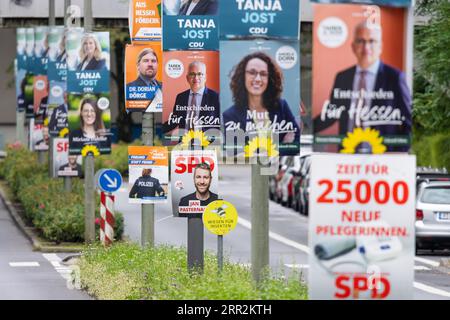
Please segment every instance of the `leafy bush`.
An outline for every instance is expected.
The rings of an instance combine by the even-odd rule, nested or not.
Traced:
[[[62,179],[49,179],[47,166],[38,164],[36,154],[18,146],[7,148],[7,157],[0,165],[0,176],[6,180],[16,198],[23,206],[26,221],[37,229],[46,240],[58,242],[84,242],[84,187],[82,181],[77,178],[72,179],[72,193],[65,192]],[[121,239],[124,229],[123,214],[116,213],[116,222],[115,233],[116,239]],[[99,209],[100,201],[97,196],[96,217],[100,217]],[[99,226],[97,226],[97,235],[99,232]]]
[[[288,279],[268,275],[265,280],[257,287],[254,282],[249,268],[225,261],[223,272],[219,273],[215,256],[208,252],[205,255],[204,274],[194,273],[190,274],[187,270],[187,262],[186,249],[167,246],[141,249],[137,244],[117,243],[106,249],[100,246],[92,246],[85,250],[80,261],[80,272],[82,285],[92,295],[100,299],[165,300],[179,299],[212,300],[221,299],[230,300],[235,299],[246,300],[275,299],[293,300],[306,299],[307,295],[307,288],[300,280],[300,275],[294,272]]]

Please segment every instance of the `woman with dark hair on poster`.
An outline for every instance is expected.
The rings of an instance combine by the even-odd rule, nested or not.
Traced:
[[[80,129],[71,132],[71,137],[82,137],[87,138],[94,139],[104,134],[105,129],[104,124],[102,118],[102,111],[98,107],[96,101],[90,98],[86,98],[81,101],[80,106]]]
[[[257,132],[266,129],[271,130],[275,134],[279,134],[279,143],[291,143],[298,142],[300,137],[300,129],[286,101],[281,96],[283,89],[283,76],[279,68],[274,62],[271,57],[262,52],[255,52],[244,57],[233,70],[230,86],[232,92],[234,105],[223,113],[223,120],[225,131],[240,129],[249,134]]]

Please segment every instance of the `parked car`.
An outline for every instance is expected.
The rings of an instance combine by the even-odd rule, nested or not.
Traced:
[[[441,248],[446,249],[450,249],[450,181],[433,181],[427,180],[420,183],[417,194],[415,232],[416,230],[416,254],[419,249],[436,249]],[[440,180],[446,179],[441,176]]]
[[[308,214],[309,198],[310,176],[311,156],[307,156],[305,159],[300,173],[302,177],[299,187],[298,186],[297,199],[300,213],[307,216]]]
[[[300,156],[300,169],[294,173],[292,184],[292,189],[293,195],[291,200],[290,207],[297,211],[300,211],[300,207],[299,196],[301,181],[302,181],[304,177],[302,174],[302,168],[305,162],[305,159],[311,155],[309,154],[305,154]]]
[[[282,178],[279,183],[281,192],[281,201],[280,201],[283,206],[290,206],[291,204],[294,193],[293,190],[293,181],[296,174],[300,171],[301,167],[301,161],[300,156],[293,156],[290,165],[286,170]]]
[[[281,201],[281,191],[279,188],[279,183],[283,177],[283,176],[285,172],[289,166],[291,161],[292,161],[292,156],[281,156],[279,164],[279,168],[277,174],[269,177],[269,195],[270,199],[274,201],[279,202]]]

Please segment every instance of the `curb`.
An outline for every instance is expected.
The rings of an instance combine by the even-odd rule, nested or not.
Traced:
[[[81,251],[83,244],[80,244],[80,248],[67,247],[61,246],[52,246],[46,245],[41,242],[38,237],[34,232],[34,227],[27,227],[22,218],[18,213],[11,201],[8,198],[5,191],[0,184],[0,196],[2,201],[13,220],[16,225],[20,230],[28,239],[32,245],[33,251],[37,251],[53,253],[63,252],[72,253],[77,253]]]

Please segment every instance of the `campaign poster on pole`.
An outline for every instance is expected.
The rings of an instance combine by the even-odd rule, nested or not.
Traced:
[[[26,28],[17,28],[16,33],[17,45],[16,56],[15,79],[16,90],[17,112],[25,112],[27,108],[26,103],[25,94],[26,84],[27,62],[26,47],[27,43],[26,38]]]
[[[34,59],[35,61],[34,52],[34,38],[35,34],[34,32],[34,28],[26,28],[26,45],[25,49],[26,59],[26,72],[25,79],[23,80],[21,88],[24,95],[24,105],[26,109],[26,118],[34,118],[34,96],[33,98],[34,90]]]
[[[154,41],[159,41],[162,39],[161,18],[161,0],[130,0],[129,15],[129,27],[131,42],[136,44],[139,43],[146,43]]]
[[[69,156],[69,142],[68,138],[55,138],[53,144],[53,177],[76,177],[83,178],[82,161],[82,157],[74,155]]]
[[[30,119],[29,128],[30,137],[29,142],[31,152],[32,151],[45,151],[49,150],[49,139],[48,128],[46,127],[41,123],[36,123],[34,118]]]
[[[164,0],[164,6],[163,29],[163,50],[219,50],[219,4],[220,0],[200,0],[195,3],[191,1],[169,0]]]
[[[403,7],[410,7],[413,1],[409,0],[311,0],[311,2],[319,3],[324,4],[335,4],[339,3],[346,4],[355,4],[376,5],[382,6]]]
[[[163,97],[163,113],[162,118],[165,143],[170,144],[171,142],[178,143],[183,136],[191,131],[206,139],[214,140],[220,137],[220,102],[219,97],[220,83],[219,52],[213,51],[172,51],[163,53],[164,61],[164,67],[163,80],[164,84]]]
[[[223,1],[220,1],[220,39],[237,39],[245,37],[260,37],[292,39],[299,39],[300,33],[300,1],[286,0],[261,1],[249,0],[239,0]]]
[[[277,41],[255,40],[253,41],[221,41],[221,60],[220,64],[221,72],[221,105],[223,126],[224,148],[227,156],[234,156],[242,154],[249,155],[254,155],[262,144],[269,155],[298,155],[300,150],[300,54],[298,41]],[[260,138],[260,132],[266,132],[270,137]],[[269,143],[262,142],[267,139]]]
[[[154,42],[143,45],[127,45],[125,52],[125,91],[126,107],[128,111],[151,112],[162,112],[163,107],[162,80],[163,76],[162,67],[162,51],[160,42]]]
[[[96,156],[102,154],[109,154],[111,150],[111,122],[109,86],[110,74],[110,55],[109,32],[84,33],[81,29],[68,29],[66,36],[67,65],[68,115],[69,139],[69,155],[83,155],[92,154]]]
[[[325,5],[314,5],[313,56],[313,85],[312,111],[314,131],[314,150],[322,152],[363,153],[406,152],[410,149],[412,121],[412,99],[405,75],[407,46],[405,40],[407,12],[401,8],[341,4]]]
[[[33,84],[34,91],[33,95],[34,99],[34,117],[36,123],[46,123],[48,106],[48,80],[47,76],[43,75],[35,75],[34,78],[34,86]]]
[[[403,155],[360,155],[314,154],[311,163],[309,231],[309,295],[310,299],[412,299],[414,275],[415,237],[415,187],[416,161],[415,156]]]
[[[34,57],[35,55],[34,66],[34,75],[47,75],[47,68],[48,56],[49,46],[48,35],[49,27],[45,26],[34,27],[35,36]]]
[[[167,147],[141,146],[128,146],[129,178],[129,186],[128,190],[129,198],[129,203],[148,204],[167,203],[169,187],[169,159]]]
[[[73,94],[69,93],[68,99],[69,154],[72,155],[81,155],[85,156],[90,153],[96,156],[103,154],[111,154],[111,126],[110,97],[109,93],[103,94]]]
[[[171,157],[171,166],[172,204],[173,212],[175,217],[194,217],[201,218],[204,211],[207,205],[212,202],[219,199],[218,192],[218,162],[215,150],[173,150]]]
[[[50,135],[55,137],[67,135],[68,130],[67,125],[67,114],[68,110],[67,103],[67,66],[66,62],[67,54],[65,47],[65,41],[66,37],[64,27],[50,27],[49,34],[48,70],[47,70],[49,85],[47,118],[49,119],[49,131]]]

